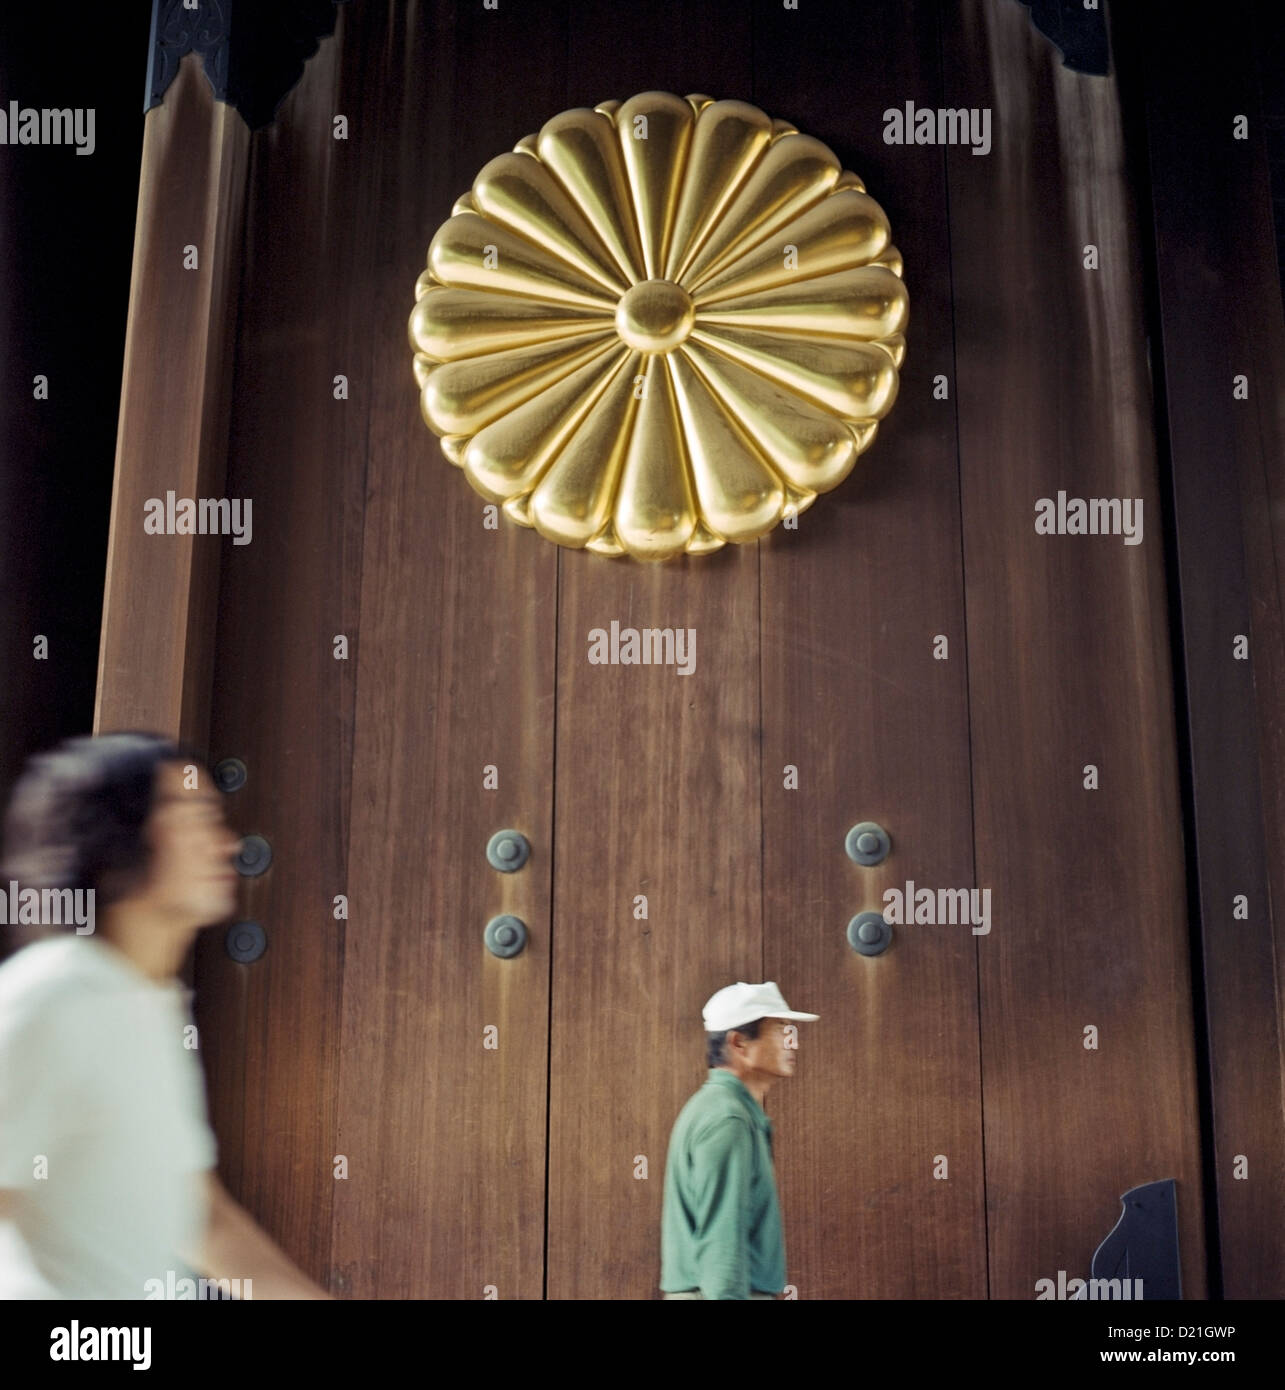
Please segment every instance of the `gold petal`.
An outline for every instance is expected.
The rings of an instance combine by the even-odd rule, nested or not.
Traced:
[[[844,336],[869,341],[900,333],[908,317],[908,295],[903,281],[883,265],[861,267],[813,278],[727,300],[700,310],[695,318],[697,326],[726,325],[764,331]]]
[[[836,184],[836,189],[854,189],[863,193],[867,191],[864,182],[854,173],[848,170],[843,170]]]
[[[475,433],[504,413],[534,396],[609,347],[618,345],[614,334],[596,333],[545,347],[532,346],[441,365],[432,371],[421,393],[421,412],[427,424],[438,434]]]
[[[481,213],[536,243],[549,254],[573,266],[596,285],[621,295],[628,286],[614,269],[609,255],[590,225],[546,167],[538,160],[510,152],[488,162],[477,175],[473,187],[473,198]]]
[[[714,534],[702,523],[698,522],[697,528],[687,546],[687,554],[706,554],[725,547],[727,542],[721,537]]]
[[[858,453],[865,451],[872,442],[877,431],[879,422],[875,420],[868,420],[864,421],[848,421],[848,427],[853,435]]]
[[[715,272],[732,258],[753,248],[825,197],[833,187],[842,167],[833,152],[818,139],[795,133],[776,140],[762,158],[700,250],[681,272],[684,284],[690,288],[698,286],[706,274]]]
[[[445,286],[502,292],[549,300],[557,304],[614,311],[619,295],[599,288],[562,261],[532,245],[528,240],[473,212],[455,215],[438,229],[428,250],[428,268],[435,280]]]
[[[754,442],[794,491],[811,494],[832,489],[849,473],[860,451],[850,427],[831,413],[819,408],[752,371],[688,341],[683,350],[730,415],[744,423]]]
[[[859,419],[881,418],[891,408],[897,392],[898,374],[890,354],[877,343],[828,341],[824,343],[722,327],[710,330],[696,328],[693,338],[844,418]]]
[[[615,531],[622,545],[636,558],[659,561],[682,552],[695,529],[696,517],[669,375],[660,356],[643,357],[644,394],[637,409],[627,449],[613,518]]]
[[[761,110],[743,101],[716,101],[701,110],[694,127],[683,187],[675,217],[671,242],[667,251],[664,278],[678,281],[735,196],[739,188],[769,144],[771,136],[771,121]]]
[[[780,480],[755,450],[727,410],[708,390],[682,352],[666,357],[682,425],[691,474],[702,520],[710,531],[739,544],[763,534],[779,520],[786,495]]]
[[[889,246],[881,255],[875,258],[876,263],[884,265],[893,271],[899,277],[903,275],[904,265],[901,254],[895,246]]]
[[[589,310],[560,306],[508,294],[493,294],[476,290],[439,287],[419,300],[410,318],[411,340],[417,350],[438,361],[448,361],[573,336],[594,328],[611,329],[615,320],[607,309]]]
[[[780,229],[776,235],[734,259],[724,270],[710,276],[693,295],[698,310],[707,304],[871,262],[887,248],[890,232],[887,218],[876,201],[853,189],[834,193]],[[794,255],[787,260],[787,247],[794,247]]]
[[[646,92],[627,100],[616,113],[616,126],[640,232],[645,278],[660,278],[668,249],[668,235],[677,200],[696,116],[690,104],[668,93]],[[640,116],[646,116],[646,139],[635,138],[636,120]]]
[[[480,431],[464,449],[463,467],[477,491],[496,501],[529,492],[554,457],[594,407],[619,367],[619,360],[628,357],[628,350],[615,344],[617,356],[597,356]]]
[[[516,523],[529,529],[532,525],[528,512],[528,498],[526,494],[520,494],[505,500],[502,504],[503,511]]]
[[[906,340],[903,333],[898,332],[887,336],[883,341],[883,346],[892,354],[895,365],[900,369],[904,360],[906,347]]]
[[[643,362],[640,354],[627,352],[597,395],[591,412],[577,416],[579,426],[573,436],[561,447],[531,495],[530,516],[540,534],[562,545],[584,547],[602,532],[609,518],[635,415],[634,383]]]
[[[539,135],[537,145],[539,155],[576,202],[613,258],[614,265],[627,285],[644,278],[643,257],[616,130],[610,118],[586,107],[563,112],[546,123]]]
[[[471,190],[459,196],[452,207],[450,216],[455,216],[467,212],[474,212],[478,211],[473,203]]]
[[[418,386],[421,391],[426,383],[427,379],[433,368],[434,364],[424,353],[416,352],[413,361],[413,372]]]
[[[609,523],[607,528],[598,536],[587,542],[585,548],[593,552],[613,557],[619,557],[626,553],[625,549],[616,536],[613,528]]]
[[[441,437],[439,442],[442,450],[447,459],[454,465],[463,467],[463,452],[469,441],[469,435],[448,435]]]

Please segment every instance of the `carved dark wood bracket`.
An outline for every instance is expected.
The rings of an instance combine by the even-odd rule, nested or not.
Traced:
[[[1109,71],[1109,56],[1105,8],[1106,0],[1099,0],[1097,9],[1085,9],[1084,0],[1017,0],[1029,8],[1031,21],[1062,53],[1064,66],[1081,73],[1106,76]]]
[[[1073,1296],[1078,1299],[1105,1297],[1152,1300],[1178,1300],[1182,1299],[1175,1180],[1165,1179],[1135,1187],[1121,1196],[1122,1212],[1114,1228],[1100,1244],[1092,1259],[1090,1277],[1097,1288],[1083,1287]]]
[[[316,52],[321,38],[333,34],[336,18],[335,6],[348,0],[224,0],[198,0],[197,8],[188,8],[192,0],[153,0],[145,111],[161,103],[183,56],[191,51],[199,54],[216,99],[236,107],[252,131],[272,122],[281,103],[302,74],[306,60]]]

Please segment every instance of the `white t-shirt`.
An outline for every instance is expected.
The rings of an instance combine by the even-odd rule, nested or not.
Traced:
[[[188,993],[177,979],[161,985],[142,974],[124,954],[96,936],[68,934],[25,946],[0,967],[0,1186],[17,1204],[14,1218],[0,1223],[0,1297],[145,1298],[152,1278],[171,1288],[166,1271],[181,1279],[188,1271],[178,1251],[196,1244],[206,1217],[205,1171],[215,1167],[217,1149],[206,1115],[204,1077],[195,1051],[185,1045],[185,1029],[192,1025]],[[46,1176],[36,1176],[42,1154]]]

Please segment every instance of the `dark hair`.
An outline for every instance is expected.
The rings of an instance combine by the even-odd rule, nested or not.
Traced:
[[[706,1032],[707,1056],[707,1066],[711,1068],[724,1065],[728,1062],[727,1041],[730,1032],[737,1032],[752,1040],[757,1039],[764,1018],[760,1018],[723,1032]]]
[[[166,762],[194,763],[204,769],[204,757],[187,745],[153,733],[130,732],[66,739],[54,749],[31,756],[14,787],[5,818],[3,874],[5,892],[11,879],[21,888],[93,890],[98,911],[134,890],[146,874],[151,853],[142,833],[152,808],[157,769]],[[10,923],[6,945],[12,950],[31,938],[32,928],[17,929]]]

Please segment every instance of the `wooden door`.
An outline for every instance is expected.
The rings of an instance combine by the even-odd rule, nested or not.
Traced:
[[[661,1191],[669,1126],[704,1074],[701,1003],[730,981],[776,979],[792,1005],[822,1015],[802,1032],[799,1075],[769,1093],[792,1291],[801,1298],[1034,1298],[1037,1279],[1084,1273],[1128,1186],[1176,1177],[1186,1295],[1203,1293],[1199,1136],[1166,597],[1137,247],[1112,80],[1071,73],[1010,0],[974,0],[941,16],[931,4],[843,4],[658,6],[637,24],[604,0],[524,8],[355,0],[267,128],[250,139],[238,239],[226,494],[254,498],[255,543],[223,547],[208,711],[212,758],[241,757],[249,780],[229,801],[234,823],[273,845],[269,872],[246,881],[241,913],[265,926],[267,952],[241,965],[211,930],[198,956],[199,1018],[225,1180],[308,1271],[349,1297],[655,1298]],[[828,143],[888,212],[910,295],[909,346],[897,404],[850,480],[764,541],[653,567],[555,547],[505,521],[498,530],[419,420],[405,328],[429,238],[482,165],[561,110],[650,89],[747,99]],[[884,956],[859,957],[845,939],[849,919],[906,884],[991,893],[991,931],[900,924]],[[1142,498],[1156,524],[1143,545],[1035,533],[1034,504],[1059,490]],[[588,631],[611,624],[694,629],[696,670],[589,664]],[[906,104],[989,109],[991,150],[887,144],[884,112]],[[891,856],[861,869],[843,851],[848,827],[867,819],[890,832]],[[526,921],[527,949],[504,961],[483,947],[483,926],[501,911]],[[503,827],[528,837],[532,860],[512,876],[487,866],[486,840]],[[171,100],[200,101],[186,61]]]

